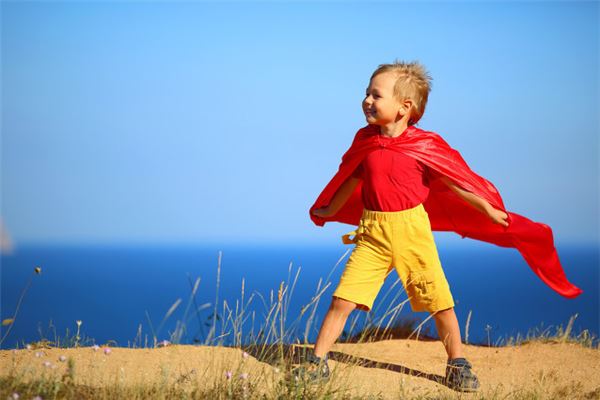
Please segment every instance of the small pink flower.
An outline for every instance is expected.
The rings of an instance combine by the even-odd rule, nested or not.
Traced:
[[[59,358],[60,361],[62,362],[66,361],[67,358],[65,357],[67,356],[61,355]]]
[[[96,351],[100,349],[100,347],[96,344],[95,343],[92,347],[93,350]]]
[[[242,355],[242,356],[244,359],[248,358],[249,355],[245,350]]]
[[[39,351],[38,351],[35,353],[35,357],[39,358],[42,357],[43,354]]]
[[[228,380],[232,378],[232,372],[230,371],[226,371],[225,376],[226,374],[226,377]]]
[[[52,363],[49,361],[44,361],[43,364],[44,367],[48,368],[52,367]]]
[[[20,396],[19,395],[19,394],[15,392],[13,393],[12,394],[10,398],[16,400],[18,400]]]
[[[111,354],[111,350],[112,351],[109,347],[105,347],[104,350],[104,354],[108,355]]]
[[[246,380],[248,377],[248,373],[242,373],[241,375],[240,373],[240,378],[244,380]]]

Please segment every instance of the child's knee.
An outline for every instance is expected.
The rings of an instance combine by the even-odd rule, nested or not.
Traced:
[[[357,303],[334,296],[333,296],[330,308],[331,309],[337,312],[339,312],[345,314],[350,314],[356,307],[357,309]]]

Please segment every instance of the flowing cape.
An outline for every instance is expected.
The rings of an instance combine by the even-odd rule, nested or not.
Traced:
[[[495,223],[488,217],[460,197],[439,179],[431,179],[430,184],[430,193],[423,205],[429,216],[432,231],[453,231],[462,236],[491,243],[503,247],[516,248],[536,275],[551,288],[564,297],[575,298],[583,291],[568,281],[561,265],[554,243],[552,230],[548,225],[530,220],[523,216],[506,210],[499,192],[491,182],[473,172],[457,151],[449,146],[439,134],[410,126],[394,141],[382,141],[379,132],[379,127],[375,125],[368,125],[358,131],[350,147],[343,156],[338,171],[325,187],[309,211],[310,218],[316,225],[323,226],[329,220],[358,226],[364,207],[361,194],[362,188],[362,180],[356,187],[348,200],[335,215],[325,218],[313,215],[313,210],[328,206],[337,190],[355,170],[368,153],[378,148],[386,147],[414,158],[440,174],[444,175],[461,187],[483,198],[494,207],[507,213],[509,226],[505,227]]]

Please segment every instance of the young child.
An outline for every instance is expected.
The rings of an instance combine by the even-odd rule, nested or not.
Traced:
[[[451,292],[440,262],[431,229],[449,231],[502,246],[517,248],[540,278],[563,296],[573,298],[582,291],[567,281],[555,251],[551,231],[548,226],[506,211],[499,194],[493,184],[471,171],[458,152],[450,147],[439,135],[414,127],[423,115],[429,94],[431,77],[420,63],[396,62],[379,66],[372,75],[362,106],[368,125],[358,131],[350,148],[344,155],[338,172],[325,188],[310,210],[311,220],[322,227],[328,220],[358,225],[357,230],[343,236],[344,244],[357,244],[348,260],[319,333],[313,352],[306,355],[309,369],[301,368],[313,380],[327,379],[330,373],[327,353],[341,333],[349,314],[356,308],[368,312],[391,269],[396,269],[406,291],[413,311],[432,313],[437,331],[447,353],[446,384],[457,391],[476,391],[480,385],[462,351],[461,335]]]

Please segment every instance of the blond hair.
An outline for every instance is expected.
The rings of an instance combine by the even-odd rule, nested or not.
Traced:
[[[404,101],[406,98],[412,100],[413,105],[410,111],[411,115],[409,121],[409,125],[414,125],[421,119],[424,113],[431,87],[431,77],[423,65],[416,61],[408,63],[396,60],[393,64],[382,64],[372,73],[371,80],[376,76],[383,73],[390,72],[396,74],[396,80],[393,91],[394,95],[398,101]]]

